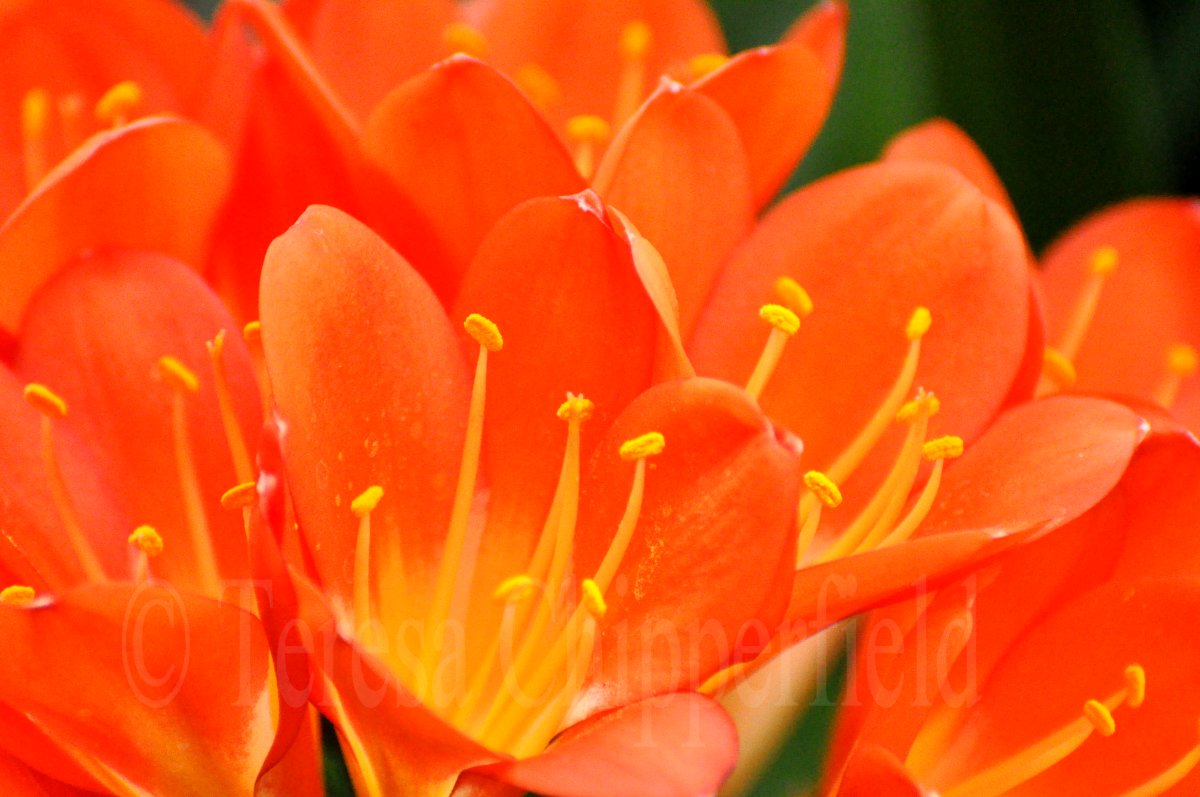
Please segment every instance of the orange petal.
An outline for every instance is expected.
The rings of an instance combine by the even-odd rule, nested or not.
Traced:
[[[75,94],[81,99],[84,133],[94,130],[91,107],[110,87],[124,80],[136,80],[143,96],[137,113],[186,110],[202,69],[203,31],[199,21],[178,4],[161,0],[33,0],[6,4],[0,11],[0,35],[6,43],[4,74],[0,80],[0,135],[0,219],[8,216],[30,190],[24,180],[20,108],[26,92],[39,88],[49,92],[52,108],[61,99]],[[46,167],[51,167],[78,143],[61,141],[64,131],[54,110],[48,120],[47,137],[51,158]]]
[[[645,59],[645,96],[649,95],[660,75],[670,73],[696,54],[724,52],[725,48],[718,23],[707,4],[694,0],[488,0],[475,9],[489,47],[489,60],[510,76],[526,65],[535,64],[552,76],[560,88],[561,101],[548,108],[547,115],[560,131],[566,119],[579,114],[594,114],[611,119],[617,103],[618,86],[623,65],[619,50],[622,32],[631,22],[644,22],[650,30],[650,43]],[[616,118],[614,127],[619,127],[625,120]]]
[[[45,383],[67,400],[70,410],[61,424],[89,446],[92,460],[110,479],[129,525],[119,539],[124,539],[136,524],[152,524],[166,539],[164,554],[154,559],[153,572],[178,584],[203,585],[191,541],[172,432],[173,390],[157,378],[160,357],[175,356],[199,378],[200,392],[184,398],[191,451],[210,540],[219,571],[229,579],[246,575],[245,537],[241,517],[220,508],[219,497],[238,481],[226,440],[205,343],[225,328],[225,361],[234,409],[244,440],[253,445],[260,422],[259,399],[248,354],[232,318],[195,273],[181,263],[157,254],[110,252],[67,267],[32,299],[22,328],[16,366],[24,379]]]
[[[35,609],[0,608],[0,635],[21,655],[0,657],[0,700],[26,715],[110,789],[161,794],[250,793],[271,737],[268,682],[268,651],[255,617],[228,604],[184,595],[166,587],[109,584],[83,587],[59,596],[51,605]]]
[[[457,55],[409,81],[387,96],[368,120],[362,139],[368,160],[391,181],[373,208],[383,216],[379,225],[407,258],[417,266],[441,297],[452,299],[470,262],[485,234],[499,218],[520,202],[536,196],[574,193],[585,187],[570,157],[538,113],[509,81],[490,68],[472,59]]]
[[[504,350],[489,360],[487,410],[484,437],[484,465],[492,488],[476,579],[479,589],[489,591],[514,573],[523,572],[556,488],[566,425],[554,415],[569,390],[595,402],[595,414],[583,427],[583,451],[585,457],[623,408],[652,382],[659,326],[655,309],[640,281],[624,230],[614,229],[599,198],[590,191],[571,197],[543,198],[524,203],[501,220],[479,249],[451,315],[459,319],[478,312],[497,323],[505,339]]]
[[[886,749],[871,744],[857,749],[849,761],[836,791],[832,792],[837,797],[922,797],[926,793],[914,783],[899,759]]]
[[[803,438],[811,467],[826,469],[875,411],[899,373],[907,344],[904,327],[918,305],[931,309],[933,325],[923,342],[915,384],[936,392],[943,408],[931,424],[931,435],[956,434],[970,441],[983,429],[1002,404],[1025,356],[1029,306],[1028,274],[1021,233],[1008,216],[967,181],[944,166],[888,162],[844,172],[805,188],[776,207],[733,255],[701,317],[689,349],[698,372],[741,383],[750,375],[768,333],[756,313],[762,304],[776,300],[773,286],[780,275],[791,276],[810,292],[815,310],[789,345],[761,400],[766,413]],[[871,495],[875,469],[890,459],[901,430],[897,428],[875,450],[845,495]]]
[[[685,797],[702,794],[714,794],[731,770],[737,755],[737,735],[726,712],[712,700],[694,693],[677,693],[628,705],[569,728],[545,752],[528,759],[484,767],[475,771],[550,797],[606,797],[615,793],[640,797]]]
[[[190,123],[163,117],[144,119],[115,131],[99,134],[57,167],[0,229],[0,268],[4,268],[6,289],[0,299],[0,326],[15,330],[27,302],[39,285],[83,251],[125,247],[160,252],[198,268],[204,263],[211,224],[228,187],[229,169],[226,152],[205,129]]]
[[[783,42],[803,45],[818,55],[825,67],[827,77],[835,89],[839,81],[844,63],[847,27],[849,20],[849,9],[845,0],[823,0],[811,7],[791,26],[783,38]]]
[[[1016,219],[1017,213],[999,176],[984,153],[962,129],[945,119],[933,119],[904,131],[889,141],[882,156],[882,160],[895,160],[940,163],[955,169],[974,184],[989,198],[1001,205]]]
[[[623,211],[664,258],[673,281],[680,307],[680,324],[683,335],[689,334],[721,264],[749,229],[753,218],[747,162],[736,128],[721,108],[700,93],[675,84],[667,84],[637,113],[608,150],[594,180],[594,186],[607,202]]]
[[[449,54],[443,39],[443,30],[459,16],[456,4],[450,0],[414,0],[403,4],[341,0],[293,0],[285,5],[285,10],[308,44],[313,61],[351,108],[364,119],[386,93],[405,80]]]
[[[694,88],[723,106],[737,128],[747,155],[755,207],[760,209],[772,198],[787,179],[817,135],[832,105],[833,89],[826,68],[817,54],[805,47],[794,44],[782,44],[774,47],[745,51],[717,70],[694,84]]]
[[[662,454],[652,459],[640,521],[607,596],[608,609],[598,645],[602,655],[585,705],[592,711],[660,692],[698,686],[717,669],[756,652],[781,617],[794,564],[794,513],[800,487],[799,453],[795,443],[766,422],[751,399],[741,389],[710,379],[668,381],[644,393],[620,416],[594,456],[585,486],[576,565],[578,578],[591,577],[607,551],[625,506],[634,468],[616,455],[621,443],[652,430],[663,434],[667,444]]]
[[[1118,251],[1119,265],[1106,282],[1089,331],[1075,360],[1079,389],[1118,393],[1151,399],[1166,374],[1167,347],[1180,342],[1200,347],[1200,318],[1194,310],[1200,297],[1200,204],[1191,199],[1156,198],[1127,201],[1095,214],[1070,230],[1044,254],[1042,277],[1050,345],[1057,345],[1089,271],[1089,258],[1098,247],[1111,246]],[[1200,423],[1200,390],[1193,380],[1185,385],[1177,407],[1182,418],[1194,427]]]
[[[37,785],[29,794],[71,795],[80,794],[87,795],[102,791],[103,787],[76,762],[69,753],[43,733],[31,719],[4,704],[0,704],[0,787],[8,787],[5,777],[13,778],[23,786]],[[27,794],[14,788],[6,789],[4,793]]]
[[[1021,637],[1005,657],[1001,666],[981,686],[981,700],[966,710],[965,721],[925,771],[915,770],[927,787],[944,788],[1021,749],[1079,716],[1083,700],[1105,697],[1123,686],[1122,673],[1131,663],[1143,666],[1147,679],[1146,701],[1141,707],[1116,710],[1118,732],[1107,739],[1096,734],[1059,765],[1011,793],[1017,795],[1076,793],[1124,793],[1168,768],[1197,744],[1197,719],[1200,715],[1200,695],[1194,676],[1200,665],[1200,648],[1179,642],[1191,638],[1193,619],[1200,611],[1200,585],[1180,580],[1104,586],[1067,605]],[[1192,792],[1200,785],[1200,773],[1197,769],[1177,789],[1180,794]]]
[[[370,485],[382,486],[385,495],[373,515],[373,572],[385,573],[402,561],[405,578],[416,580],[396,602],[411,617],[425,616],[420,596],[430,594],[449,514],[467,412],[468,380],[457,334],[429,288],[398,254],[365,226],[340,211],[315,205],[271,245],[264,268],[262,291],[262,324],[264,349],[280,416],[284,422],[283,452],[300,526],[313,551],[324,590],[351,605],[351,562],[359,523],[349,504]]]

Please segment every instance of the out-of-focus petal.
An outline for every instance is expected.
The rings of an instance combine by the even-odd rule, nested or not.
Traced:
[[[941,400],[941,411],[931,422],[931,436],[950,433],[972,441],[1001,407],[1026,353],[1029,305],[1029,280],[1021,233],[1008,215],[958,174],[943,166],[908,163],[883,163],[841,173],[801,190],[774,209],[735,254],[720,278],[688,347],[698,372],[740,383],[749,377],[769,332],[756,313],[762,304],[779,301],[773,286],[782,274],[796,279],[810,293],[815,308],[790,343],[761,399],[765,412],[804,439],[807,461],[817,469],[827,468],[872,416],[898,376],[906,351],[905,327],[916,306],[929,308],[933,325],[923,339],[915,384],[935,392]],[[889,461],[904,431],[897,426],[873,451],[846,492],[849,502],[871,494],[880,468]]]
[[[203,267],[211,224],[229,184],[229,158],[219,143],[203,127],[175,119],[159,117],[141,120],[115,131],[99,134],[57,167],[0,228],[0,267],[5,275],[5,290],[0,296],[0,325],[15,330],[25,306],[37,287],[81,252],[111,248],[145,249],[169,255],[197,268]]]
[[[1107,278],[1094,316],[1075,361],[1079,389],[1126,394],[1152,400],[1167,374],[1167,352],[1176,342],[1200,347],[1200,316],[1194,311],[1200,299],[1200,203],[1192,199],[1142,199],[1125,202],[1093,215],[1066,233],[1044,255],[1042,277],[1050,346],[1057,346],[1090,273],[1090,258],[1099,247],[1112,246],[1119,256],[1116,270]],[[1200,388],[1195,380],[1185,383],[1177,407],[1181,417],[1194,428],[1200,423]]]
[[[737,735],[728,715],[713,701],[695,693],[677,693],[635,703],[592,718],[567,730],[543,753],[532,758],[488,766],[476,771],[549,797],[607,797],[616,793],[630,797],[687,797],[715,793],[733,766],[737,753]]]
[[[698,686],[717,669],[755,652],[781,618],[794,561],[794,512],[800,486],[800,463],[797,445],[767,423],[748,396],[738,388],[715,380],[693,379],[664,383],[643,394],[620,416],[594,456],[585,486],[576,566],[578,578],[592,577],[609,548],[633,481],[633,465],[617,456],[621,443],[653,430],[664,434],[665,450],[651,461],[640,520],[607,596],[609,611],[601,627],[600,654],[588,693],[581,699],[587,712],[661,692]]]
[[[230,605],[185,595],[165,587],[108,584],[84,586],[60,596],[49,606],[27,609],[0,607],[0,634],[21,655],[0,657],[0,700],[26,715],[107,788],[161,794],[250,793],[272,736],[267,649],[255,617]]]
[[[737,127],[748,158],[755,208],[766,205],[787,179],[820,130],[832,103],[833,87],[826,67],[815,52],[797,44],[781,44],[774,47],[746,51],[734,57],[730,62],[694,84],[695,88],[722,106]]]
[[[849,761],[839,788],[835,793],[839,797],[924,797],[924,792],[914,783],[901,762],[889,751],[878,746],[864,745],[855,751]]]
[[[155,526],[165,540],[164,552],[153,560],[152,570],[176,584],[205,589],[204,577],[191,533],[186,505],[171,424],[174,389],[160,378],[158,363],[163,356],[175,357],[198,377],[200,392],[183,396],[191,457],[198,481],[203,545],[211,545],[219,572],[229,579],[246,575],[245,539],[241,516],[221,509],[219,497],[238,482],[221,418],[206,342],[226,329],[224,357],[235,417],[244,438],[252,444],[260,422],[259,398],[248,353],[229,314],[196,274],[184,264],[159,254],[108,252],[67,267],[35,296],[24,319],[15,366],[24,379],[44,383],[65,398],[70,411],[60,424],[88,446],[92,463],[112,479],[113,494],[131,523]],[[130,525],[119,539],[134,531]]]
[[[368,120],[362,137],[368,161],[385,175],[388,182],[380,182],[372,209],[382,219],[377,225],[445,300],[452,300],[477,247],[493,224],[518,203],[537,196],[575,193],[585,187],[569,155],[538,113],[510,82],[487,65],[459,55],[410,80],[387,96]]]
[[[468,380],[458,337],[433,293],[405,261],[364,225],[336,209],[314,206],[271,245],[264,268],[262,290],[263,346],[283,427],[282,448],[301,529],[311,547],[324,590],[349,606],[358,520],[349,509],[352,501],[370,486],[380,485],[385,493],[373,514],[372,571],[387,583],[387,573],[402,574],[409,587],[381,593],[382,610],[410,613],[394,618],[423,617],[433,580],[449,515],[467,411]]]
[[[823,0],[811,7],[791,26],[783,38],[783,42],[803,45],[817,54],[825,66],[827,78],[835,89],[840,80],[845,54],[846,35],[849,18],[848,4],[843,0]]]
[[[689,335],[700,309],[726,257],[751,226],[753,216],[747,160],[736,128],[720,107],[700,93],[675,84],[666,84],[636,115],[609,148],[593,182],[596,191],[629,218],[662,255],[672,279],[680,308],[680,325],[683,336]]]

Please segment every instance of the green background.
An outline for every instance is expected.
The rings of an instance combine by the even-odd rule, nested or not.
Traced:
[[[875,157],[889,138],[906,127],[935,116],[947,117],[967,130],[989,155],[1012,195],[1033,246],[1039,249],[1080,217],[1119,199],[1154,193],[1196,193],[1200,174],[1200,4],[1193,0],[853,0],[845,75],[833,112],[819,139],[792,181],[795,185]],[[806,716],[753,795],[774,797],[797,794],[814,778],[830,714],[827,708]],[[809,3],[796,0],[712,0],[733,50],[773,41]],[[330,795],[350,794],[334,743],[327,745]],[[207,14],[214,2],[194,0],[192,6]]]

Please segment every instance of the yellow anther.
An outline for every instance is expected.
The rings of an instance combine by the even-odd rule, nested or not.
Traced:
[[[1099,276],[1106,276],[1111,275],[1118,265],[1119,256],[1117,250],[1111,246],[1102,246],[1093,251],[1089,259],[1089,267],[1092,273]]]
[[[1072,362],[1060,351],[1052,347],[1046,347],[1043,356],[1043,373],[1061,389],[1072,387],[1077,382],[1077,372]]]
[[[487,56],[488,48],[487,40],[479,30],[463,22],[453,22],[445,27],[442,34],[443,41],[448,49],[454,53],[463,53],[472,57],[481,59]]]
[[[107,91],[97,102],[95,108],[95,116],[99,121],[110,124],[123,124],[133,110],[140,104],[142,97],[142,90],[138,83],[128,80],[116,84]]]
[[[464,321],[464,327],[472,338],[489,352],[496,352],[501,350],[503,346],[503,338],[497,326],[490,320],[482,315],[472,313]]]
[[[565,421],[576,420],[585,421],[591,418],[594,410],[594,403],[582,396],[568,394],[567,400],[561,404],[556,413],[558,418]]]
[[[800,320],[796,313],[785,307],[775,304],[766,304],[759,309],[759,318],[788,335],[793,335],[799,330]]]
[[[255,342],[261,339],[261,323],[256,320],[247,323],[243,328],[243,337],[246,342],[251,343]]]
[[[34,589],[25,585],[12,585],[0,591],[0,604],[19,608],[28,606],[34,601],[36,594]]]
[[[382,498],[384,493],[383,488],[377,485],[372,485],[366,489],[351,502],[351,512],[357,517],[361,519],[373,512]]]
[[[556,104],[561,98],[561,90],[556,80],[543,68],[535,64],[526,64],[518,69],[513,79],[535,107],[544,110]]]
[[[493,598],[497,601],[510,604],[522,602],[529,598],[535,590],[537,585],[534,579],[528,575],[520,574],[505,579],[493,592]]]
[[[257,486],[255,482],[249,481],[236,485],[229,489],[221,496],[220,501],[222,507],[227,510],[234,510],[249,507],[257,500]]]
[[[1176,343],[1168,348],[1167,357],[1167,365],[1170,372],[1180,376],[1189,376],[1196,372],[1198,364],[1198,357],[1197,350],[1188,344]]]
[[[1145,698],[1146,675],[1143,666],[1135,664],[1127,667],[1124,672],[1124,676],[1126,687],[1126,703],[1133,708],[1137,708],[1141,706]]]
[[[1086,702],[1083,709],[1084,716],[1100,736],[1111,736],[1116,730],[1116,723],[1110,711],[1104,703],[1093,699]]]
[[[159,359],[158,364],[160,375],[172,388],[182,393],[197,393],[199,386],[199,382],[194,372],[173,356],[164,356]]]
[[[905,403],[896,414],[896,421],[900,423],[912,422],[922,413],[927,417],[932,417],[940,411],[940,401],[933,393],[927,393],[917,398]]]
[[[148,525],[140,525],[128,538],[128,543],[150,557],[155,557],[162,553],[164,545],[161,535],[152,527]]]
[[[688,62],[688,68],[694,79],[699,79],[705,77],[725,65],[729,61],[728,57],[720,53],[704,53],[692,57]]]
[[[578,142],[603,143],[607,141],[611,135],[611,128],[607,120],[595,115],[586,114],[574,116],[567,120],[566,127],[567,136],[573,141]]]
[[[921,339],[927,332],[931,325],[932,319],[930,311],[926,307],[920,306],[914,310],[906,326],[905,333],[908,340],[913,341]]]
[[[627,24],[621,32],[619,45],[622,56],[629,60],[636,60],[644,58],[652,42],[652,33],[648,24],[644,21],[636,20]]]
[[[25,94],[22,103],[21,114],[22,134],[27,139],[41,138],[45,134],[49,116],[49,95],[45,90],[37,88],[29,91]]]
[[[813,310],[813,304],[811,298],[805,289],[792,277],[782,276],[775,282],[775,290],[783,305],[789,308],[798,316],[802,318],[811,314]]]
[[[627,441],[620,446],[619,454],[622,459],[628,461],[640,460],[660,454],[665,449],[665,438],[660,432],[649,432]]]
[[[952,459],[962,456],[964,449],[964,443],[961,437],[949,435],[927,441],[922,445],[922,456],[929,461]]]
[[[585,607],[592,617],[598,620],[604,617],[607,611],[607,605],[601,590],[594,580],[590,579],[584,579],[581,585],[581,589],[582,599]]]
[[[826,507],[835,508],[842,502],[843,497],[839,487],[827,476],[821,472],[813,470],[806,473],[803,478],[806,488],[818,498]]]
[[[67,405],[65,401],[46,386],[38,383],[30,383],[25,386],[23,395],[26,402],[48,418],[63,418],[67,413]]]

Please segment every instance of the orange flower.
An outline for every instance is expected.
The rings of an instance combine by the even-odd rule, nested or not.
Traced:
[[[826,793],[842,795],[917,795],[931,792],[958,797],[1092,793],[1131,795],[1190,794],[1200,785],[1200,693],[1193,678],[1200,656],[1188,626],[1200,605],[1200,588],[1195,577],[1200,559],[1191,517],[1200,473],[1200,448],[1179,426],[1159,415],[1114,492],[1082,518],[1002,559],[997,567],[919,603],[877,613],[864,630],[827,777]]]
[[[258,426],[259,408],[249,356],[240,338],[220,335],[206,348],[205,341],[233,324],[227,312],[193,272],[168,256],[148,253],[110,252],[80,258],[39,289],[22,315],[12,359],[0,372],[5,438],[0,450],[3,485],[0,632],[11,648],[0,662],[3,768],[8,785],[53,779],[78,789],[125,794],[249,793],[283,778],[302,793],[318,792],[311,727],[274,774],[261,775],[287,752],[295,731],[277,743],[270,650],[256,613],[241,519],[220,507],[220,495],[252,467],[243,435]]]

